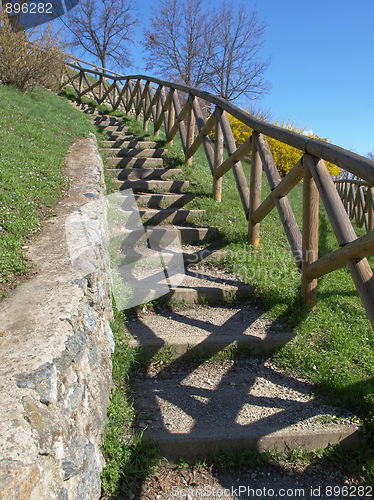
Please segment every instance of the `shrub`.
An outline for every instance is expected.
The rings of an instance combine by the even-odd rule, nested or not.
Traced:
[[[279,172],[283,178],[302,156],[302,152],[299,150],[269,137],[268,136],[267,140]],[[233,133],[237,146],[239,146],[249,137],[252,132],[252,129],[229,114],[229,119]],[[306,132],[306,127],[301,128],[292,123],[285,123],[283,122],[281,126],[283,128],[306,135],[309,137],[319,139],[327,142],[327,139],[322,139],[315,135]],[[327,165],[331,175],[336,176],[340,174],[340,168],[328,162]],[[275,126],[279,124],[274,121]]]
[[[51,88],[57,87],[59,76],[61,73],[63,66],[62,44],[53,36],[51,26],[49,26],[42,31],[34,31],[28,34],[22,30],[13,30],[6,15],[1,13],[0,22],[0,79],[3,84],[11,84],[23,92],[35,85],[39,85]]]

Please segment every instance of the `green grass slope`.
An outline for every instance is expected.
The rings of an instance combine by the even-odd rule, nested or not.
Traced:
[[[39,89],[23,94],[11,86],[0,85],[0,297],[16,283],[28,272],[30,266],[25,257],[22,249],[25,239],[38,230],[40,218],[53,213],[53,206],[67,188],[69,181],[64,175],[62,167],[70,144],[78,137],[86,136],[92,128],[86,116],[74,109],[66,99],[57,96],[50,91]]]

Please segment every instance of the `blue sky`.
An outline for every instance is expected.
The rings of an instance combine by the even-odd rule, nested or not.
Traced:
[[[272,59],[265,76],[272,86],[271,92],[260,101],[261,108],[269,111],[278,122],[290,121],[300,126],[305,126],[321,137],[326,137],[335,144],[363,155],[374,150],[374,63],[374,0],[314,0],[310,1],[292,0],[247,0],[249,11],[256,7],[260,18],[268,23],[262,57]],[[133,45],[134,66],[126,70],[127,74],[141,73],[151,75],[151,70],[146,72],[142,49],[137,45]],[[138,0],[137,4],[142,22],[146,22],[151,12],[150,5],[157,5],[157,0]],[[143,29],[139,27],[136,38],[141,39]]]

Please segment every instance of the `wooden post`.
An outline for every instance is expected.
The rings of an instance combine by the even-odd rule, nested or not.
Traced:
[[[368,200],[368,224],[369,226],[368,231],[373,231],[374,229],[374,188],[368,188],[367,194]]]
[[[302,180],[303,176],[303,169],[302,164],[300,159],[297,163],[277,185],[270,193],[267,197],[261,204],[253,213],[251,218],[253,223],[257,223],[261,222],[264,217],[276,206],[276,199],[281,198],[288,195],[289,192]]]
[[[191,107],[193,111],[194,115],[195,123],[197,127],[199,134],[193,142],[189,149],[189,156],[193,158],[193,156],[197,150],[197,145],[201,142],[204,148],[205,154],[212,174],[213,176],[214,170],[214,152],[209,135],[209,124],[214,125],[215,119],[208,119],[205,124],[200,105],[198,100],[192,96],[190,98]],[[206,130],[206,125],[208,125],[208,129]]]
[[[162,108],[162,98],[163,88],[160,84],[159,86],[156,93],[158,97],[156,105],[154,121],[154,136],[157,137],[159,136],[161,124],[158,126],[159,119]]]
[[[115,80],[113,83],[113,98],[112,105],[113,111],[116,110],[114,109],[117,101],[117,83]]]
[[[136,94],[137,88],[135,84],[135,89],[133,83],[131,80],[128,80],[128,92],[126,100],[127,101],[126,114],[131,114],[131,110],[133,105],[133,96],[135,92]]]
[[[140,121],[141,115],[142,105],[143,85],[141,80],[139,79],[137,83],[138,84],[136,98],[135,111],[136,117],[136,121]]]
[[[100,81],[99,88],[99,101],[101,100],[103,93],[103,77],[101,74],[99,77],[99,83]]]
[[[336,189],[330,174],[324,161],[319,160],[312,156],[306,155],[308,165],[318,188],[328,216],[336,237],[340,246],[342,246],[355,240],[357,237],[343,204]],[[347,265],[360,297],[372,326],[374,329],[374,279],[372,270],[366,258],[358,259],[353,259],[347,260]]]
[[[275,199],[275,203],[283,226],[293,254],[297,266],[301,271],[302,249],[302,236],[287,196]],[[263,167],[269,183],[270,189],[273,190],[282,182],[269,146],[264,135],[260,134],[255,139],[256,145],[261,157]]]
[[[249,220],[248,231],[249,243],[255,248],[259,248],[259,242],[260,224],[252,222],[252,216],[256,209],[260,206],[261,202],[262,174],[262,161],[256,145],[256,139],[259,135],[257,132],[253,131],[252,136],[252,147],[251,162],[250,183],[249,209],[248,222]]]
[[[318,237],[319,215],[319,193],[315,182],[311,174],[309,167],[303,161],[303,215],[302,238],[302,271],[301,288],[303,300],[306,305],[313,309],[315,308],[317,299],[317,279],[308,279],[307,274],[308,266],[318,259]]]
[[[223,163],[223,134],[221,125],[219,115],[223,111],[216,105],[215,112],[214,145],[214,162],[213,185],[213,197],[215,201],[221,202],[222,196],[222,177],[216,177],[216,171],[219,166]]]
[[[176,90],[172,95],[172,100],[174,107],[177,120],[177,127],[179,131],[180,136],[184,153],[186,152],[186,148],[187,134],[185,125],[184,120],[186,114],[187,114],[189,107],[188,100],[185,104],[181,110],[179,98]],[[174,130],[169,133],[174,134]],[[175,134],[177,131],[175,129]]]
[[[170,135],[170,133],[175,121],[175,109],[172,98],[171,100],[168,116],[168,124],[166,132],[167,142],[167,146],[173,147],[173,139]],[[173,94],[175,91],[172,89],[169,91]]]
[[[240,161],[232,162],[232,169],[235,180],[240,197],[243,208],[246,216],[248,219],[249,205],[249,190],[246,178]],[[236,145],[227,114],[224,110],[219,116],[222,129],[227,151],[230,156],[235,154],[236,150],[238,149]]]
[[[83,88],[83,71],[80,71],[79,82],[79,90],[78,95],[80,96],[81,93]]]
[[[187,121],[187,134],[186,149],[185,160],[188,165],[191,165],[193,160],[193,156],[190,156],[189,151],[189,150],[192,145],[194,141],[194,137],[195,121],[193,111],[191,106],[189,112],[188,110]],[[193,98],[193,96],[189,96],[189,98]]]
[[[145,87],[144,96],[143,103],[144,101],[143,110],[143,130],[148,132],[148,128],[149,118],[147,118],[147,112],[149,108],[151,103],[151,99],[149,94],[150,82],[151,81],[147,81]]]

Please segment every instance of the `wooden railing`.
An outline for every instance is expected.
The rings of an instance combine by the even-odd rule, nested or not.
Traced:
[[[133,112],[138,120],[142,119],[146,131],[149,121],[153,121],[155,136],[159,134],[160,127],[164,125],[168,144],[172,144],[174,136],[179,132],[186,161],[190,163],[198,148],[203,146],[212,177],[214,200],[221,201],[222,178],[228,170],[232,169],[243,208],[248,221],[248,240],[256,249],[259,245],[260,223],[273,208],[277,208],[296,263],[302,274],[302,294],[304,302],[313,308],[316,303],[318,278],[334,270],[347,265],[371,323],[374,329],[374,280],[372,270],[366,258],[374,252],[374,231],[361,237],[357,237],[345,208],[326,165],[325,160],[338,166],[363,180],[370,189],[374,184],[374,162],[336,146],[287,130],[257,119],[220,97],[183,85],[141,75],[123,76],[88,64],[83,61],[77,61],[66,64],[67,79],[63,84],[71,84],[80,97],[88,94],[100,104],[106,102],[115,110],[120,107],[128,113]],[[270,137],[301,150],[303,156],[284,178],[280,176],[265,136]],[[324,206],[340,248],[318,259],[318,220],[320,197]],[[303,179],[303,224],[300,230],[286,195]],[[228,117],[228,113],[252,129],[252,134],[240,147],[236,146]],[[250,187],[245,177],[240,160],[251,154]],[[271,191],[265,200],[261,203],[262,170],[265,172]],[[224,144],[229,157],[223,161]],[[93,75],[96,81],[90,83],[87,74]],[[215,139],[213,144],[209,136],[213,130]],[[201,101],[209,111],[202,112]]]
[[[365,226],[367,232],[374,230],[374,188],[370,186],[367,182],[350,179],[343,179],[335,181],[336,186],[348,214],[351,219],[354,219],[359,227]]]

